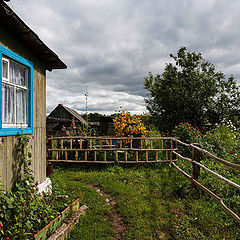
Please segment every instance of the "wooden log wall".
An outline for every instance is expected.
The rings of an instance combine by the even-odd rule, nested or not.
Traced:
[[[32,169],[34,173],[35,179],[37,181],[40,183],[46,180],[46,175],[46,72],[45,67],[39,59],[34,55],[24,46],[12,35],[8,31],[1,27],[0,28],[0,45],[1,45],[7,48],[32,62],[33,62],[33,111],[34,133],[33,132],[34,139],[29,141],[32,146]],[[0,182],[8,189],[10,189],[12,185],[16,171],[18,171],[18,161],[16,158],[17,136],[9,136],[4,138],[4,143],[0,151]]]

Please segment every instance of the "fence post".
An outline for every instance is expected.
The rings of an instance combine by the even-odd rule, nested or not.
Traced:
[[[172,164],[173,156],[173,138],[171,138],[171,146],[170,159],[170,164]]]
[[[171,160],[177,160],[177,156],[174,152],[173,154],[173,151],[177,151],[177,139],[176,138],[172,138],[171,141]],[[172,164],[172,161],[171,162]]]
[[[49,151],[49,149],[53,149],[53,140],[50,140],[48,137],[48,145],[47,143],[48,147],[48,149],[47,147],[48,151],[47,156],[50,161],[52,158],[52,151]],[[49,137],[51,138],[54,136],[52,135]]]
[[[47,153],[47,158],[48,160],[52,160],[52,151],[49,151],[49,149],[53,149],[53,140],[50,140],[48,137],[47,150],[48,150]],[[46,170],[47,172],[47,176],[52,176],[53,174],[53,164],[49,162],[47,162]],[[51,135],[50,138],[53,138],[53,135]]]
[[[177,139],[179,138],[175,138],[175,143],[174,147],[176,150],[175,149],[176,153],[178,150],[178,146]],[[178,162],[178,156],[174,154],[176,162],[177,160]]]
[[[200,166],[196,165],[197,164],[192,163],[192,179],[197,180],[198,180],[198,179],[200,175]],[[199,151],[196,149],[192,147],[192,160],[197,162],[200,163],[201,159],[201,155]],[[200,147],[200,144],[198,143],[194,143],[192,144],[198,147]]]

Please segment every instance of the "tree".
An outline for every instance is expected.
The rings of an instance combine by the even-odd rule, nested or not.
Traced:
[[[82,114],[81,116],[86,120],[88,116],[88,121],[91,122],[99,122],[100,121],[100,117],[103,116],[102,114],[98,113],[89,113],[87,117],[86,114]]]
[[[204,59],[200,53],[188,52],[186,48],[182,47],[178,51],[176,56],[169,54],[175,63],[170,63],[166,64],[163,73],[154,76],[151,72],[145,79],[144,87],[149,91],[146,100],[146,105],[155,124],[158,128],[164,130],[171,129],[180,122],[188,122],[195,126],[202,127],[206,124],[213,124],[218,123],[225,118],[232,117],[239,114],[240,98],[240,94],[239,87],[232,76],[226,80],[224,74],[221,72],[217,72],[214,65]]]

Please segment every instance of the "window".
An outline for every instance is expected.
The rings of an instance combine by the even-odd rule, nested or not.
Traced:
[[[32,116],[33,112],[32,105],[32,74],[33,70],[32,63],[9,50],[5,48],[0,46],[1,68],[1,77],[2,75],[0,86],[1,84],[1,107],[0,136],[14,135],[25,134],[29,134],[33,132],[33,122]]]
[[[115,136],[114,124],[112,123],[107,123],[107,136]]]
[[[18,126],[27,127],[27,109],[28,81],[28,68],[23,65],[16,62],[10,59],[2,58],[2,127],[16,127]]]

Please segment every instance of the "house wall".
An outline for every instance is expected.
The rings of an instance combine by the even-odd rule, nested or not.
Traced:
[[[111,117],[103,116],[105,117],[100,117],[100,136],[113,136],[115,135],[114,131],[114,127],[110,125],[113,125],[113,118]]]
[[[31,138],[30,143],[32,146],[32,169],[34,173],[35,179],[37,181],[40,183],[46,180],[46,72],[44,64],[35,56],[12,35],[6,30],[0,26],[0,45],[4,46],[12,51],[25,58],[33,63],[33,115],[34,131],[33,133],[34,139]],[[18,161],[16,154],[16,150],[18,143],[17,136],[9,136],[4,138],[4,143],[0,151],[0,182],[4,184],[7,189],[10,189],[19,168]]]

